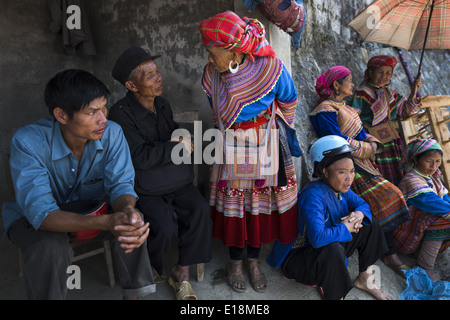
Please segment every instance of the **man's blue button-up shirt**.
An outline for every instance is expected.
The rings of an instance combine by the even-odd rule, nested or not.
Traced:
[[[134,190],[134,170],[128,146],[120,126],[109,120],[103,136],[100,140],[89,140],[86,145],[80,161],[74,156],[64,141],[60,128],[60,123],[52,118],[45,118],[19,129],[14,135],[11,142],[10,165],[15,194],[15,200],[3,204],[2,212],[5,230],[8,230],[12,223],[24,216],[36,230],[49,213],[58,209],[60,204],[80,200],[100,200],[107,196],[112,204],[119,196],[126,194],[137,196]]]

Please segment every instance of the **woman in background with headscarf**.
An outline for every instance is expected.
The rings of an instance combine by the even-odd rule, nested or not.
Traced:
[[[425,270],[434,281],[439,279],[433,270],[437,255],[448,247],[450,243],[450,198],[447,191],[440,178],[441,174],[439,167],[442,161],[443,152],[438,142],[433,139],[417,139],[410,142],[407,147],[407,151],[402,161],[402,168],[407,171],[399,186],[407,201],[412,219],[401,226],[394,234],[397,250],[403,254],[411,254],[418,250],[417,265]]]
[[[310,119],[319,138],[330,135],[337,135],[347,140],[350,146],[355,150],[351,152],[355,162],[356,173],[351,189],[369,204],[372,214],[380,224],[384,232],[389,251],[385,254],[383,261],[399,274],[403,275],[402,270],[408,269],[397,256],[394,244],[393,233],[401,224],[410,219],[408,209],[404,198],[400,190],[381,175],[374,164],[377,150],[382,149],[381,143],[374,137],[366,132],[356,111],[345,103],[344,98],[352,95],[354,86],[351,71],[343,66],[336,66],[326,70],[316,81],[316,92],[319,97],[319,105],[310,113]]]
[[[213,121],[224,135],[234,130],[242,129],[248,137],[256,137],[256,145],[264,143],[265,132],[259,135],[260,130],[265,128],[278,129],[279,138],[272,141],[272,149],[273,160],[279,161],[278,170],[263,176],[254,175],[261,169],[258,164],[251,164],[247,158],[243,164],[231,164],[226,156],[224,164],[214,163],[211,172],[211,185],[210,204],[213,221],[213,236],[222,240],[229,248],[231,261],[228,272],[228,282],[232,289],[239,292],[245,291],[246,285],[243,269],[244,248],[247,248],[247,262],[250,273],[252,287],[257,291],[263,292],[267,286],[267,281],[259,266],[259,256],[260,246],[276,240],[287,243],[295,239],[297,232],[297,184],[294,166],[285,133],[285,128],[293,123],[297,102],[297,91],[290,75],[265,38],[265,31],[263,26],[257,19],[241,18],[230,10],[202,21],[199,28],[203,43],[209,54],[208,63],[205,67],[202,79],[202,85],[212,106],[214,113]]]
[[[396,90],[389,87],[394,69],[397,63],[396,57],[385,55],[373,56],[368,62],[362,86],[356,92],[351,105],[358,110],[361,119],[367,131],[377,137],[384,144],[384,150],[376,155],[376,162],[383,177],[390,181],[396,185],[400,182],[402,175],[401,171],[398,169],[403,155],[401,140],[393,124],[398,116],[404,118],[418,111],[421,107],[420,98],[417,97],[417,93],[421,85],[421,78],[415,79],[409,97],[407,98],[399,94]]]

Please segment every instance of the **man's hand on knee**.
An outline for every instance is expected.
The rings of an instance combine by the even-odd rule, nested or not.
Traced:
[[[134,249],[140,247],[144,243],[148,236],[149,232],[149,223],[144,223],[141,216],[138,211],[134,210],[135,214],[126,213],[121,211],[116,212],[111,215],[111,222],[109,230],[111,231],[120,244],[127,254]]]

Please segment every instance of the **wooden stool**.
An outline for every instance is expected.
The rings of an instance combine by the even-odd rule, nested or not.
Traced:
[[[108,276],[110,286],[114,287],[115,283],[115,279],[113,267],[112,257],[110,244],[108,240],[102,241],[102,246],[98,248],[98,241],[71,242],[72,249],[78,248],[84,246],[89,246],[97,244],[97,248],[85,251],[79,254],[75,255],[72,261],[74,262],[85,259],[98,254],[104,253],[105,260]],[[24,256],[19,247],[18,250],[18,257],[19,277],[22,277],[23,273]]]
[[[450,120],[450,114],[448,108],[450,105],[450,96],[428,96],[423,98],[422,99],[422,106],[420,111],[404,120],[398,121],[400,134],[403,142],[405,146],[414,139],[423,138],[433,138],[441,145],[443,152],[443,160],[440,168],[443,174],[443,182],[446,187],[450,189],[450,136],[447,124]]]

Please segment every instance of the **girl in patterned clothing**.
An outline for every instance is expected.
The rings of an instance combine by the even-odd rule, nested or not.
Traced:
[[[438,142],[433,139],[416,139],[408,144],[406,153],[401,166],[407,171],[399,186],[405,197],[411,213],[412,219],[401,226],[394,234],[397,250],[403,254],[410,254],[418,250],[417,265],[424,269],[433,280],[439,280],[438,276],[433,270],[438,253],[446,250],[450,243],[450,198],[447,190],[441,180],[439,167],[442,161],[443,152]]]
[[[417,93],[421,85],[421,81],[420,77],[416,78],[412,86],[411,92],[408,98],[401,95],[395,90],[389,87],[394,69],[397,63],[396,57],[385,55],[373,56],[368,62],[362,86],[356,92],[351,105],[358,110],[361,119],[367,131],[379,137],[384,146],[384,150],[376,155],[376,162],[381,175],[388,180],[396,185],[400,182],[402,175],[401,171],[398,169],[403,155],[401,140],[392,124],[396,120],[397,116],[404,118],[418,111],[421,107],[420,98],[417,97]],[[390,130],[387,130],[387,125]]]
[[[202,79],[202,85],[214,112],[214,122],[224,135],[234,130],[239,131],[252,138],[256,145],[267,143],[270,147],[273,160],[278,163],[278,170],[266,175],[261,175],[260,164],[244,158],[244,163],[239,164],[239,159],[232,164],[227,157],[223,164],[214,163],[211,172],[211,192],[209,200],[213,222],[213,236],[222,240],[229,248],[231,261],[228,272],[228,282],[232,289],[239,292],[246,291],[246,282],[243,271],[244,248],[247,248],[247,262],[250,273],[252,287],[257,291],[264,291],[267,286],[267,281],[259,266],[259,256],[260,246],[276,240],[287,243],[295,239],[297,232],[297,184],[294,166],[288,146],[285,130],[293,123],[297,102],[297,92],[291,76],[264,37],[265,31],[263,26],[257,19],[241,18],[230,10],[202,21],[199,27],[203,43],[209,54],[208,63],[205,67]],[[266,138],[266,128],[277,129],[278,136],[270,134],[271,139]],[[239,152],[232,155],[239,157]]]
[[[372,214],[380,224],[384,232],[389,250],[383,258],[384,262],[403,277],[403,271],[408,269],[397,256],[394,244],[393,233],[401,224],[410,219],[408,209],[404,198],[400,190],[381,175],[375,163],[375,156],[383,147],[377,139],[365,131],[357,112],[346,104],[343,99],[348,96],[352,95],[353,88],[352,75],[350,70],[343,66],[336,66],[327,70],[317,79],[316,90],[319,97],[319,104],[309,116],[318,136],[337,135],[346,139],[353,148],[352,156],[354,157],[356,173],[351,189],[369,204]]]

